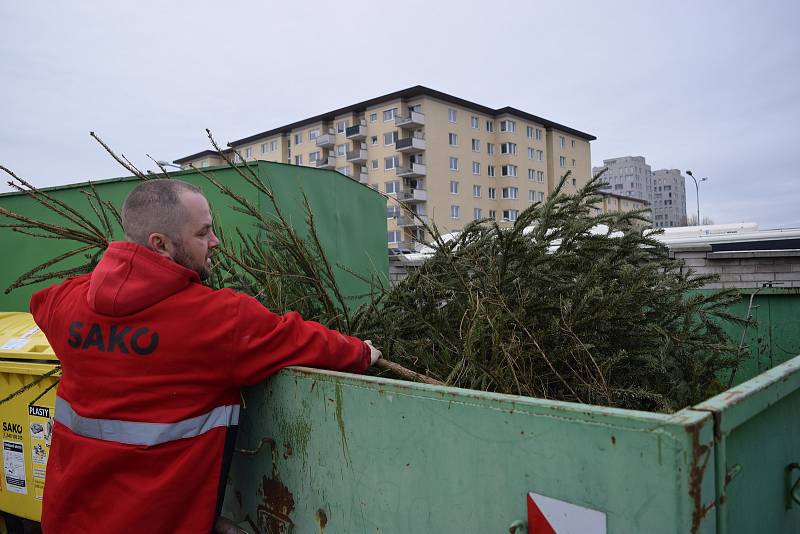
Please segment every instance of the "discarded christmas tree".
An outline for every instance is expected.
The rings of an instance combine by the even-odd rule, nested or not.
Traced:
[[[572,196],[563,192],[566,176],[544,202],[531,205],[507,228],[489,220],[471,222],[454,239],[444,240],[434,225],[425,229],[433,238],[431,255],[400,284],[390,288],[371,278],[370,303],[351,311],[333,275],[341,267],[330,264],[315,231],[313,212],[306,202],[307,226],[302,234],[287,222],[270,187],[244,166],[228,162],[255,191],[265,195],[273,203],[274,215],[265,215],[244,195],[227,188],[205,170],[195,169],[230,198],[235,208],[253,218],[253,229],[238,229],[220,245],[213,283],[248,292],[278,314],[293,310],[336,329],[375,342],[389,359],[452,386],[561,400],[656,411],[673,411],[703,400],[722,389],[721,382],[737,364],[737,347],[724,335],[720,321],[741,321],[725,312],[739,297],[736,292],[696,293],[712,277],[695,275],[670,257],[666,248],[635,223],[643,220],[639,214],[601,214],[595,209],[602,178],[596,178]],[[1,213],[16,222],[6,224],[35,238],[54,237],[79,242],[69,257],[83,254],[87,261],[78,268],[58,269],[52,266],[67,258],[57,258],[24,274],[12,287],[89,270],[110,238],[112,223],[119,220],[115,209],[93,192],[96,222],[74,213],[35,188],[19,185],[65,219],[63,227],[31,220],[21,214]],[[151,178],[112,153],[117,160],[142,179]]]

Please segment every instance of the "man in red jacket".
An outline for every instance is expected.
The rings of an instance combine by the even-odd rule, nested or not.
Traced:
[[[260,382],[289,364],[363,373],[381,354],[370,344],[302,319],[297,313],[276,316],[251,297],[226,289],[214,291],[200,282],[209,275],[212,250],[218,245],[207,201],[198,188],[179,180],[152,180],[138,184],[125,201],[122,217],[127,242],[112,242],[94,271],[33,294],[31,312],[61,361],[62,377],[57,390],[54,433],[47,469],[42,518],[44,534],[145,532],[162,533],[210,532],[221,505],[226,472],[239,415],[239,387]]]

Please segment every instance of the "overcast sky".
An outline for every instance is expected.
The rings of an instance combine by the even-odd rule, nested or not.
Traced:
[[[52,2],[30,0],[0,3],[0,163],[40,186],[120,176],[126,173],[87,135],[92,130],[142,168],[154,167],[144,154],[169,161],[210,147],[203,129],[210,128],[223,143],[386,93],[419,84],[492,107],[512,106],[597,136],[592,145],[592,164],[623,155],[644,155],[653,169],[676,168],[710,178],[700,187],[701,213],[721,222],[755,221],[763,227],[800,227],[800,175],[798,157],[800,114],[800,4],[797,0],[763,1],[486,1],[458,0],[245,2],[142,0]],[[687,184],[688,213],[695,211],[694,184]]]

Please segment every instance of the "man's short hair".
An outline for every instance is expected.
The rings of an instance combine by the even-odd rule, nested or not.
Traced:
[[[177,241],[180,229],[187,216],[181,200],[181,194],[188,192],[203,194],[199,188],[189,183],[174,179],[153,179],[141,183],[132,190],[125,200],[122,211],[122,225],[127,240],[143,246],[148,246],[148,237],[153,233],[161,233]]]

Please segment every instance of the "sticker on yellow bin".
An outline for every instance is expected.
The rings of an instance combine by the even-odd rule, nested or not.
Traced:
[[[33,487],[33,493],[35,498],[41,500],[43,495],[46,465],[49,453],[54,421],[52,415],[51,407],[43,406],[29,405],[28,409],[29,417],[29,427],[31,439],[31,452]]]
[[[7,340],[4,344],[0,345],[0,350],[19,350],[21,349],[30,342],[32,336],[40,332],[40,329],[37,327],[33,327],[19,336]]]

